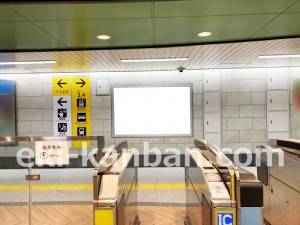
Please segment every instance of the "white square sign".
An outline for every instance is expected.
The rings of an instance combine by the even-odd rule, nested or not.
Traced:
[[[69,165],[69,142],[67,141],[39,141],[35,142],[35,164],[38,165],[46,165],[50,166],[61,165]]]

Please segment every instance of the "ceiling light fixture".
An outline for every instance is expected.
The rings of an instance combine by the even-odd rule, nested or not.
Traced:
[[[107,40],[111,39],[111,36],[103,34],[102,35],[98,35],[97,38],[101,40]]]
[[[197,34],[199,37],[207,37],[212,35],[212,32],[201,32]]]
[[[14,62],[0,62],[0,65],[32,65],[47,64],[54,64],[58,62],[55,61],[18,61]]]
[[[281,54],[283,55],[261,55],[256,58],[262,59],[266,59],[279,58],[300,58],[300,57],[299,53],[297,56],[297,54],[291,55],[285,55]]]
[[[172,61],[185,61],[189,59],[190,58],[184,57],[186,58],[165,58],[149,59],[121,59],[121,62],[157,62]]]

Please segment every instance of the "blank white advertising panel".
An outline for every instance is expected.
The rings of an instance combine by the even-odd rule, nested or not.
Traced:
[[[127,137],[130,136],[192,136],[192,85],[186,84],[176,84],[172,85],[162,84],[157,85],[112,85],[113,127],[113,136]]]

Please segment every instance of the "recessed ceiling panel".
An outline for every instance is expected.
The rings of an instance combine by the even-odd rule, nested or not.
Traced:
[[[298,1],[298,2],[288,9],[285,13],[294,12],[300,12],[300,1]]]
[[[190,16],[201,16],[214,15],[212,16],[221,15],[231,15],[252,14],[275,13],[281,13],[297,1],[295,0],[250,0],[246,1],[242,0],[203,0],[181,0],[183,1],[164,2],[160,2],[154,3],[155,17],[167,17]]]
[[[15,13],[11,10],[6,7],[7,6],[1,5],[0,6],[0,22],[4,22],[17,21],[25,21],[25,19]]]
[[[122,18],[138,18],[151,17],[150,2],[146,3],[109,3],[87,4],[21,4],[9,5],[10,8],[21,14],[26,18],[32,21],[51,20],[70,20],[93,19]]]
[[[0,49],[4,50],[9,49],[20,49],[24,50],[33,49],[61,48],[67,47],[56,40],[47,35],[42,31],[32,24],[28,22],[4,22],[0,24]]]
[[[159,18],[155,19],[155,31],[156,43],[165,45],[170,44],[174,44],[179,43],[183,44],[190,43],[213,42],[228,41],[241,40],[245,40],[251,37],[258,29],[262,27],[273,19],[277,15],[271,14],[264,14],[260,15],[252,15],[230,16],[206,17],[192,17],[170,18]],[[208,31],[213,33],[212,36],[206,37],[198,37],[197,34],[198,32]]]
[[[295,36],[299,36],[300,32],[300,13],[290,13],[288,14],[283,14],[281,15],[269,24],[256,34],[255,34],[254,38],[273,37],[284,37],[282,36],[288,37]]]
[[[111,20],[87,20],[65,21],[52,21],[34,22],[38,27],[62,42],[71,48],[110,47],[117,47],[134,46],[149,45],[153,44],[152,26],[151,19],[113,19]],[[101,34],[112,36],[110,40],[100,40],[96,38]]]

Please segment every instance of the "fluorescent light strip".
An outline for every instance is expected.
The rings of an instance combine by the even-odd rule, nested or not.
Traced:
[[[54,64],[58,62],[55,61],[19,61],[15,62],[0,62],[0,65],[32,65],[47,64]]]
[[[185,61],[189,59],[190,58],[161,58],[157,59],[121,59],[121,62],[156,62],[171,61]]]
[[[293,55],[263,55],[256,57],[261,59],[276,58],[300,58],[300,55],[296,55],[297,54]]]

